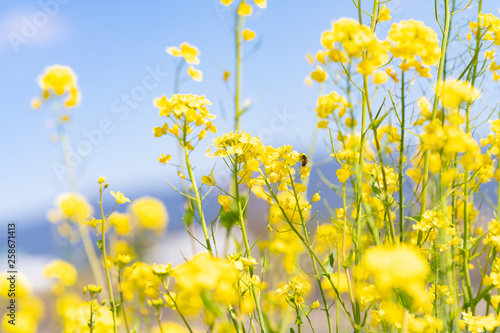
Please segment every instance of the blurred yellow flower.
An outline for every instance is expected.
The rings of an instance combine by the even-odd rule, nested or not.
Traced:
[[[316,70],[311,73],[311,78],[316,81],[319,82],[323,82],[325,81],[327,77],[327,73],[325,72],[324,71],[320,65],[316,66]]]
[[[377,18],[379,22],[387,21],[391,19],[390,11],[387,7],[386,5],[382,5],[378,12],[378,16]]]
[[[146,196],[135,200],[128,206],[132,221],[136,222],[143,227],[147,229],[151,229],[157,232],[162,232],[166,228],[168,221],[168,216],[166,208],[164,204],[158,199],[151,197]]]
[[[77,223],[88,220],[93,212],[93,208],[88,202],[86,198],[81,195],[73,193],[65,193],[58,196],[56,200],[56,206],[61,215],[64,219],[72,222]]]
[[[77,84],[77,76],[69,66],[55,65],[46,68],[44,72],[38,78],[39,85],[42,90],[42,95],[43,99],[49,98],[51,93],[60,96],[66,93],[69,94],[63,105],[68,108],[76,106],[80,99],[80,95]]]
[[[229,196],[219,195],[218,197],[218,201],[219,203],[223,208],[226,212],[230,212],[231,209],[230,204],[230,200]]]
[[[161,155],[158,159],[160,163],[164,164],[168,164],[166,163],[171,160],[171,155],[167,155],[161,154]]]
[[[471,103],[474,99],[478,98],[480,94],[479,90],[472,87],[469,82],[461,81],[457,81],[453,79],[447,79],[443,84],[440,98],[443,105],[450,108],[455,109],[459,107],[462,103],[466,102]]]
[[[67,286],[72,286],[76,282],[78,275],[75,267],[71,264],[65,261],[59,259],[55,259],[45,266],[43,270],[43,275],[48,278],[56,278],[62,285]]]
[[[388,76],[386,72],[382,71],[377,71],[373,76],[373,83],[376,84],[381,84],[386,82],[388,78]]]
[[[182,57],[188,64],[192,64],[196,65],[199,64],[199,57],[198,59],[199,52],[197,48],[187,43],[182,43],[180,47],[181,48],[173,47],[168,47],[166,50],[167,53],[175,57]]]
[[[120,235],[125,235],[129,234],[131,230],[130,215],[124,213],[114,212],[109,216],[108,221],[109,223],[114,226],[116,233]]]
[[[255,38],[256,34],[254,31],[247,29],[245,29],[242,33],[243,39],[247,41],[251,40]]]
[[[267,6],[267,0],[254,0],[254,2],[258,7],[262,8],[266,8]]]
[[[193,80],[198,82],[202,80],[203,76],[202,71],[200,70],[195,69],[193,66],[189,66],[188,69],[188,74]]]
[[[238,15],[243,16],[247,16],[251,15],[252,11],[252,7],[248,4],[243,1],[242,1],[238,7],[237,11]]]

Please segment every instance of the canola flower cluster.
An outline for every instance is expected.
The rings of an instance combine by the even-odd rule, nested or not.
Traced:
[[[340,18],[321,37],[322,49],[306,58],[316,68],[305,83],[319,83],[316,108],[317,134],[323,137],[331,164],[316,168],[314,155],[296,151],[291,145],[270,146],[241,128],[240,119],[250,108],[241,104],[241,42],[253,40],[257,33],[244,28],[245,18],[268,6],[266,1],[221,0],[221,5],[235,12],[235,72],[223,71],[221,79],[230,86],[229,75],[234,75],[234,130],[217,135],[215,109],[205,96],[179,93],[181,68],[188,64],[187,74],[195,81],[202,81],[198,48],[187,43],[167,48],[167,53],[179,59],[173,93],[152,101],[166,121],[153,129],[153,136],[169,143],[157,161],[176,166],[181,188],[169,184],[183,197],[183,222],[192,241],[193,253],[184,255],[181,263],[150,263],[144,251],[165,232],[170,219],[165,204],[155,197],[129,198],[119,191],[110,191],[106,177],[98,178],[98,208],[76,190],[61,194],[47,215],[61,237],[71,246],[82,242],[92,270],[85,271],[67,260],[53,259],[41,273],[51,281],[51,302],[45,303],[22,280],[18,296],[28,304],[19,311],[22,326],[14,329],[3,320],[1,326],[4,332],[36,332],[42,324],[44,312],[54,313],[56,325],[64,332],[299,332],[303,331],[406,332],[494,332],[500,325],[500,200],[484,200],[492,210],[479,212],[483,184],[492,183],[500,189],[500,121],[492,115],[495,108],[489,106],[491,134],[478,136],[473,113],[482,94],[480,83],[490,69],[494,82],[500,78],[494,52],[500,44],[500,20],[493,15],[477,12],[461,41],[468,50],[460,72],[448,65],[451,17],[465,11],[452,11],[444,0],[444,28],[439,34],[422,22],[410,19],[391,23],[390,3],[373,2],[372,14],[358,7],[360,19]],[[38,79],[43,96],[31,103],[38,110],[46,99],[64,96],[63,107],[76,107],[80,95],[72,69],[57,65],[50,67]],[[193,151],[206,151],[205,164],[214,163],[219,167],[200,175]],[[390,23],[386,40],[377,39],[375,31],[384,22]],[[317,188],[310,178],[315,169],[323,185]],[[103,201],[112,197],[116,205],[106,211]],[[430,83],[425,95],[413,85]],[[230,176],[229,184],[221,175],[220,164]],[[226,234],[224,249],[215,235]],[[54,112],[63,126],[67,116]],[[3,298],[7,287],[2,279],[0,290]],[[55,108],[58,112],[60,100],[54,99]]]

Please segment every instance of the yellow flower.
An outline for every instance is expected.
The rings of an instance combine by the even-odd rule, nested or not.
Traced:
[[[256,34],[255,32],[248,29],[245,29],[242,33],[243,38],[247,41],[251,40],[255,38]]]
[[[213,295],[213,302],[232,305],[238,304],[240,297],[240,293],[238,289],[239,272],[227,259],[215,258],[207,253],[202,253],[194,256],[191,260],[175,267],[176,284],[179,289],[176,299],[178,307],[185,313],[192,314],[196,314],[203,305],[200,295],[202,292],[206,295]]]
[[[267,6],[267,0],[254,0],[254,2],[258,7],[262,8],[266,8]]]
[[[211,172],[210,176],[202,176],[202,183],[203,183],[209,186],[215,186],[216,182],[215,183],[215,179],[213,175],[213,172]]]
[[[345,183],[350,176],[351,175],[351,171],[343,168],[342,169],[338,169],[336,172],[336,174],[340,183]]]
[[[330,223],[325,223],[318,226],[315,237],[315,248],[318,252],[322,254],[329,253],[337,247],[342,248],[342,231],[337,228],[334,224]],[[346,249],[350,244],[350,240],[348,244],[346,241]],[[348,239],[348,235],[346,235],[346,239]]]
[[[289,283],[285,284],[276,291],[280,295],[286,295],[289,302],[296,304],[301,304],[305,302],[304,297],[310,290],[311,286],[306,280],[297,276],[292,279]]]
[[[311,198],[311,203],[319,201],[321,198],[319,192],[318,192],[314,194],[312,200]]]
[[[319,82],[323,82],[326,80],[327,76],[327,75],[319,65],[316,67],[316,71],[313,71],[311,74],[311,78],[316,81]]]
[[[376,84],[381,84],[386,82],[388,78],[388,76],[386,72],[382,71],[377,71],[373,76],[373,83]]]
[[[392,66],[386,68],[386,74],[390,76],[392,80],[396,83],[399,83],[399,81],[397,77],[397,73],[392,69]]]
[[[327,128],[327,127],[329,123],[329,121],[327,121],[321,120],[323,121],[319,121],[317,125],[318,128]]]
[[[97,286],[94,284],[90,284],[86,287],[91,294],[94,294],[102,292],[102,286]]]
[[[171,276],[174,274],[174,270],[172,268],[172,264],[170,263],[167,265],[161,265],[153,264],[151,268],[154,275],[158,276],[161,279],[159,280],[164,280],[167,276]]]
[[[470,103],[474,100],[479,97],[480,93],[478,89],[473,88],[468,82],[462,81],[458,81],[451,79],[447,79],[443,84],[442,90],[440,96],[442,104],[447,107],[454,109],[457,109],[462,103],[466,102]]]
[[[182,43],[180,47],[180,49],[176,47],[168,47],[166,50],[167,53],[175,57],[182,57],[188,64],[192,64],[196,65],[199,64],[199,60],[198,56],[199,52],[197,48],[187,43]]]
[[[357,124],[357,120],[355,119],[350,118],[352,117],[347,117],[345,123],[347,127],[352,128],[356,126]]]
[[[36,98],[32,99],[31,103],[31,107],[36,110],[40,108],[42,102],[40,98]]]
[[[171,155],[167,155],[161,154],[161,155],[158,159],[160,163],[165,164],[167,164],[168,160],[169,162],[171,158]]]
[[[221,0],[221,3],[226,6],[232,5],[230,4],[234,1],[232,0]]]
[[[72,286],[76,282],[78,275],[75,267],[71,264],[65,261],[59,259],[55,259],[45,266],[43,270],[43,275],[48,278],[56,278],[62,285],[67,286]]]
[[[69,108],[76,106],[80,99],[80,95],[76,81],[77,81],[76,75],[69,66],[54,65],[53,66],[47,67],[44,72],[38,78],[39,85],[42,90],[43,99],[46,99],[50,96],[51,92],[59,96],[68,93],[68,97],[65,101],[64,106]]]
[[[130,199],[129,199],[123,195],[124,194],[118,191],[116,193],[113,191],[110,192],[110,193],[115,199],[118,204],[122,204],[128,202],[130,202]]]
[[[458,322],[461,329],[463,330],[467,327],[468,331],[475,333],[482,333],[485,329],[489,331],[494,329],[500,325],[500,320],[496,318],[493,314],[483,317],[477,317],[473,316],[471,312],[465,313],[467,312],[462,312],[462,317],[463,319]]]
[[[102,223],[102,221],[101,219],[97,219],[97,220],[93,217],[88,221],[83,221],[83,223],[84,223],[90,226],[90,227],[95,228],[100,224]]]
[[[323,95],[318,98],[316,112],[319,118],[326,119],[331,115],[338,109],[339,115],[337,116],[341,117],[344,115],[348,107],[350,106],[347,99],[333,91],[327,95]]]
[[[391,19],[389,7],[388,9],[386,5],[382,5],[382,6],[379,10],[377,19],[378,19],[379,22],[387,21]]]
[[[252,11],[252,7],[244,2],[241,2],[237,10],[238,15],[243,16],[247,16],[251,15]]]
[[[357,71],[362,74],[369,75],[377,68],[384,64],[388,58],[388,47],[387,43],[379,41],[370,29],[353,19],[347,19],[343,18],[333,23],[332,30],[324,33],[321,39],[322,45],[328,50],[330,58],[338,60],[342,60],[342,54],[337,54],[341,45],[349,58],[353,59],[361,59],[357,66]]]
[[[218,201],[219,203],[223,208],[226,212],[230,212],[231,209],[230,204],[230,199],[228,196],[220,195],[218,197]]]
[[[139,299],[144,300],[145,296],[152,298],[157,298],[159,295],[158,289],[159,290],[161,282],[153,273],[151,266],[141,262],[135,262],[133,265],[125,267],[123,271],[123,288],[124,298],[128,301],[132,301],[137,293]]]
[[[399,58],[415,67],[419,67],[420,63],[416,56],[420,57],[422,64],[428,66],[436,65],[440,57],[440,48],[436,32],[433,31],[432,28],[425,26],[424,22],[412,20],[404,21],[393,24],[388,35],[388,40],[394,44],[390,49],[394,56]]]
[[[426,301],[425,296],[425,285],[429,269],[427,262],[420,254],[410,247],[404,246],[385,246],[381,247],[375,247],[366,251],[360,267],[358,267],[358,272],[364,276],[374,275],[375,285],[383,297],[391,299],[394,288],[404,291],[413,298],[415,304],[421,305]]]
[[[123,268],[130,263],[131,259],[130,255],[124,254],[118,254],[116,258],[116,263],[119,268]]]
[[[347,273],[341,272],[337,273],[334,273],[330,274],[331,283],[328,278],[326,278],[322,279],[321,284],[325,291],[327,291],[329,296],[335,299],[336,295],[336,294],[332,286],[332,282],[335,287],[339,293],[344,293],[348,291],[349,289],[349,281],[346,274]]]
[[[225,81],[226,83],[230,75],[230,72],[228,71],[224,71],[223,76],[224,83]]]
[[[56,202],[56,206],[61,215],[64,219],[69,220],[73,222],[78,223],[83,221],[89,219],[93,212],[93,208],[88,202],[86,198],[78,194],[72,193],[65,193],[57,197]]]
[[[126,235],[130,233],[131,229],[130,216],[127,214],[117,212],[113,212],[108,219],[109,223],[114,226],[116,233],[120,235]]]
[[[100,176],[98,179],[98,183],[101,184],[106,182],[106,178],[104,176]]]
[[[310,309],[315,309],[320,307],[320,304],[318,300],[316,300],[316,301],[312,303],[310,307],[312,308]]]
[[[444,220],[443,215],[441,211],[437,211],[427,210],[422,216],[418,222],[414,225],[411,227],[415,230],[420,230],[424,232],[426,232],[432,229],[433,228],[439,228],[443,227],[445,221]]]
[[[128,207],[131,215],[132,221],[138,222],[141,226],[147,229],[151,229],[158,233],[162,231],[166,228],[168,221],[168,216],[166,208],[164,204],[158,199],[151,197],[141,197],[141,198],[134,200]]]
[[[155,127],[153,128],[153,132],[156,138],[157,137],[161,137],[163,135],[167,134],[167,133],[169,126],[167,122],[166,121],[162,127]]]
[[[194,81],[198,81],[198,82],[202,80],[203,76],[202,71],[200,70],[196,70],[193,66],[189,66],[188,69],[188,74]]]
[[[205,130],[209,130],[214,133],[216,132],[215,126],[213,126],[210,120],[215,119],[215,116],[211,114],[206,107],[212,103],[203,96],[191,95],[175,94],[169,99],[164,96],[155,99],[154,102],[155,106],[159,109],[159,115],[168,118],[175,123],[168,131],[169,133],[182,139],[186,135],[190,134],[196,128],[203,130],[200,126],[204,125],[206,126]],[[158,128],[153,129],[155,132],[159,131],[161,135],[169,127],[165,125],[162,129]],[[188,144],[183,139],[182,144]],[[186,133],[180,133],[180,131],[184,132]]]

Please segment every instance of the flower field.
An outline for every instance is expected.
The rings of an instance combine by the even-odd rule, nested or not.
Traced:
[[[55,142],[65,162],[68,188],[56,197],[45,222],[70,249],[79,248],[86,259],[82,262],[62,255],[46,264],[41,272],[50,287],[42,292],[32,291],[28,278],[17,280],[17,317],[15,326],[2,305],[1,332],[16,333],[45,332],[92,333],[186,332],[293,333],[306,332],[495,332],[500,325],[500,111],[498,100],[500,69],[500,17],[482,10],[490,0],[436,0],[429,22],[414,19],[394,20],[392,11],[405,2],[352,0],[353,18],[336,13],[312,39],[318,40],[317,48],[304,56],[310,67],[304,82],[297,83],[314,92],[313,107],[298,114],[299,121],[314,120],[314,127],[300,129],[312,138],[307,144],[292,141],[280,146],[248,131],[246,124],[253,116],[243,73],[253,71],[245,60],[250,53],[259,53],[262,32],[252,26],[274,6],[265,0],[220,0],[213,5],[231,15],[231,61],[219,74],[231,103],[222,108],[216,96],[189,93],[185,82],[206,82],[201,66],[209,58],[190,42],[166,46],[164,55],[173,61],[172,89],[166,89],[149,100],[150,111],[158,115],[150,125],[150,138],[162,144],[162,150],[143,163],[158,163],[172,175],[157,182],[180,200],[180,214],[176,214],[172,202],[152,195],[135,197],[113,184],[112,175],[96,175],[91,196],[79,192],[79,174],[71,167],[71,120],[85,100],[79,82],[87,73],[75,73],[70,64],[46,66],[36,79],[39,93],[31,101],[32,112],[47,113],[55,122]],[[178,236],[189,250],[162,252],[160,248]],[[9,279],[1,279],[1,299],[9,301]],[[170,234],[171,225],[178,225],[182,234]]]

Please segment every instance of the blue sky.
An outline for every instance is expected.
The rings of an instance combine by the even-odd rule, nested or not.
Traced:
[[[93,197],[97,191],[98,175],[106,175],[112,189],[121,191],[133,198],[139,193],[166,193],[170,191],[164,179],[175,179],[174,168],[158,164],[157,157],[160,153],[171,153],[176,151],[170,140],[154,138],[152,128],[163,123],[152,103],[154,97],[171,94],[175,60],[165,53],[165,48],[187,42],[197,46],[201,53],[200,69],[204,72],[203,82],[184,81],[180,92],[202,94],[212,101],[211,111],[218,116],[217,125],[220,134],[233,126],[221,111],[231,114],[232,106],[229,92],[222,79],[223,70],[233,71],[234,53],[232,31],[232,14],[216,0],[158,1],[114,1],[48,0],[44,1],[3,1],[0,5],[0,85],[1,119],[0,123],[2,162],[0,166],[0,219],[20,221],[27,224],[44,223],[44,214],[58,194],[69,190],[66,181],[60,181],[53,169],[54,162],[62,163],[61,147],[48,139],[54,131],[50,126],[50,105],[36,112],[29,108],[30,99],[40,94],[36,79],[46,66],[54,64],[70,65],[77,74],[82,96],[81,107],[68,112],[72,118],[68,128],[73,149],[87,139],[85,133],[94,133],[94,142],[88,155],[82,159],[77,168],[80,192],[88,197]],[[243,118],[242,129],[266,137],[268,129],[281,120],[286,126],[278,126],[267,143],[292,145],[307,150],[314,128],[314,110],[317,90],[306,88],[303,82],[312,69],[305,59],[305,53],[320,50],[320,34],[331,27],[331,22],[341,17],[355,17],[356,13],[351,0],[277,1],[270,0],[266,10],[257,10],[244,25],[257,32],[258,40],[244,44],[248,53],[257,42],[262,46],[256,52],[245,58],[243,69],[243,98],[250,98],[255,105]],[[393,22],[410,18],[419,19],[436,28],[433,9],[434,1],[400,0],[391,2]],[[146,92],[124,117],[122,112],[124,95],[131,95],[151,72],[161,73],[155,88]],[[12,38],[23,34],[29,24],[39,24],[20,45],[13,46]],[[484,13],[498,13],[495,1],[484,1]],[[111,129],[100,136],[95,134],[103,119]],[[45,22],[40,14],[50,7],[56,13]],[[378,37],[385,38],[389,23],[379,26]],[[473,6],[464,15],[474,16],[477,7]]]

